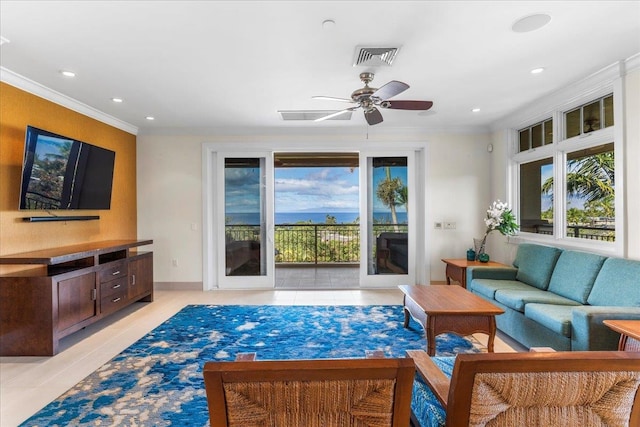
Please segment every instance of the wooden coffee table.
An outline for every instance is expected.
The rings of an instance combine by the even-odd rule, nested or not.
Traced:
[[[640,320],[604,320],[603,323],[611,329],[621,334],[618,349],[620,351],[640,351]]]
[[[399,287],[404,294],[403,308],[404,312],[404,328],[408,327],[410,316],[420,323],[424,329],[427,337],[427,353],[431,356],[435,356],[436,347],[435,340],[436,336],[443,333],[453,333],[463,337],[476,333],[484,333],[488,335],[487,350],[493,353],[496,330],[495,316],[505,312],[489,302],[459,286],[429,285],[404,285]]]

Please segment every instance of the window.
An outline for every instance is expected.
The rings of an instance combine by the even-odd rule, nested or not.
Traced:
[[[552,198],[553,192],[553,159],[550,157],[539,160],[521,164],[520,167],[520,185],[519,192],[520,196],[519,205],[520,231],[527,232],[542,234],[553,234],[553,202]]]
[[[589,101],[577,107],[555,112],[553,117],[564,124],[563,134],[555,141],[551,130],[553,119],[547,119],[518,130],[514,158],[517,168],[517,187],[518,214],[521,232],[552,236],[556,239],[578,239],[614,242],[616,237],[615,194],[615,150],[613,124],[613,95],[609,94],[598,99]],[[581,138],[587,134],[592,134],[587,138]]]
[[[553,143],[553,121],[551,118],[544,121],[523,129],[519,130],[519,151],[521,152]]]
[[[615,241],[614,170],[614,147],[612,142],[582,150],[575,151],[567,154],[566,167],[566,213],[567,237],[584,238],[594,240]]]
[[[573,137],[588,133],[608,127],[613,126],[613,95],[609,95],[600,99],[581,106],[566,113],[565,114],[565,134],[567,139]]]

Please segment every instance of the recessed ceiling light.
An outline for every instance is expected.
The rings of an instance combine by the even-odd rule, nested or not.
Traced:
[[[322,26],[324,30],[328,31],[334,28],[335,26],[335,21],[331,19],[327,19],[322,22]]]
[[[112,101],[116,103],[122,103],[124,99],[115,97],[110,99],[112,100]]]
[[[68,77],[75,77],[76,75],[76,73],[72,71],[66,70],[61,70],[60,72],[63,76]]]
[[[542,73],[545,69],[542,67],[537,68],[533,69],[529,72],[532,74],[538,74]]]
[[[523,17],[514,22],[512,26],[512,31],[520,33],[534,31],[543,27],[548,24],[551,20],[551,16],[547,14],[543,13],[539,13]]]
[[[475,113],[480,112],[480,108],[473,108],[471,111]]]
[[[155,117],[151,116],[146,116],[145,119],[151,121],[155,120]]]

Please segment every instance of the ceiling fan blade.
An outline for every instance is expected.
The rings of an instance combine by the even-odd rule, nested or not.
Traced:
[[[319,118],[314,120],[316,122],[323,121],[354,110],[360,107],[358,106],[354,106],[356,107],[352,107],[345,109],[341,110]]]
[[[380,112],[377,108],[374,107],[369,110],[364,111],[366,121],[370,125],[375,125],[382,122],[383,120],[382,114]]]
[[[393,109],[410,110],[429,110],[433,105],[433,101],[424,101],[402,100],[397,100],[395,101],[382,101],[379,105],[383,108]]]
[[[325,96],[313,96],[312,99],[325,100],[336,101],[353,103],[355,102],[351,99],[341,98]]]
[[[394,81],[389,82],[376,90],[371,96],[373,98],[377,98],[383,100],[390,98],[397,95],[411,87],[407,84],[399,81]]]

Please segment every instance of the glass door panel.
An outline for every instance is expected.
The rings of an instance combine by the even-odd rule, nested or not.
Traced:
[[[425,201],[416,194],[415,152],[397,150],[392,154],[382,151],[362,153],[361,164],[361,182],[367,185],[362,186],[361,210],[362,214],[361,229],[361,272],[360,276],[361,286],[368,287],[387,287],[414,282],[416,277],[417,242],[422,240],[413,235],[417,229],[415,223],[416,219],[415,208]]]
[[[369,267],[368,274],[378,275],[387,274],[398,274],[407,275],[409,266],[408,237],[409,228],[408,223],[408,170],[406,157],[373,157],[371,161],[371,169],[370,180],[368,184],[370,189],[369,196],[370,200],[368,214],[370,226],[369,239],[372,245],[372,250],[368,252],[370,258],[368,263]]]
[[[265,275],[266,269],[262,244],[265,240],[264,201],[264,194],[263,176],[260,158],[225,158],[225,276],[258,276]]]
[[[273,233],[269,231],[272,226],[271,216],[273,211],[269,206],[267,183],[273,181],[267,177],[272,170],[268,165],[267,156],[245,157],[227,155],[222,157],[220,165],[224,171],[222,178],[224,201],[222,205],[223,228],[219,232],[219,236],[225,236],[220,240],[219,245],[221,255],[218,260],[220,267],[218,277],[221,287],[228,285],[235,287],[258,287],[273,286],[273,244],[272,239]]]

